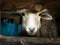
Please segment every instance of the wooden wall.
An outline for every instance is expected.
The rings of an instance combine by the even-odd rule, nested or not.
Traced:
[[[33,0],[0,0],[0,11],[2,7],[3,10],[8,10],[14,7],[16,8],[20,8],[26,5],[27,4],[31,6],[35,3],[35,2],[44,4],[45,7],[49,9],[60,9],[60,1],[58,0],[40,0],[42,1],[38,0],[39,1]]]

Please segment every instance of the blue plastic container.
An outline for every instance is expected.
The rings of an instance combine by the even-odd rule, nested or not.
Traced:
[[[4,22],[2,26],[1,24],[1,35],[10,36],[17,36],[21,33],[22,29],[22,24],[18,24],[17,26],[17,24]]]
[[[1,23],[0,25],[0,35],[1,33]]]

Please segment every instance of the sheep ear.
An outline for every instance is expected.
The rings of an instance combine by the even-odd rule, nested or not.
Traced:
[[[49,14],[47,9],[45,9],[37,13],[41,15],[38,16],[41,16],[41,19],[50,20],[52,20],[53,19],[51,15]]]
[[[41,19],[50,20],[52,20],[53,19],[51,15],[48,13],[42,13],[41,15]]]
[[[18,13],[22,16],[25,16],[26,10],[27,9],[21,9],[23,10],[19,10],[15,12]]]
[[[22,14],[20,13],[25,13],[26,11],[26,9],[22,9],[15,12]]]

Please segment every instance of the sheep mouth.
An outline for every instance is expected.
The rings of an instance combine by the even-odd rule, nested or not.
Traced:
[[[33,32],[30,32],[30,34],[33,34]]]
[[[29,34],[33,34],[35,32],[26,32]]]

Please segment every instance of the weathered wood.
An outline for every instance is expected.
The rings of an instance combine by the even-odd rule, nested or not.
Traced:
[[[60,44],[60,38],[45,38],[33,37],[10,37],[4,36],[0,36],[0,45],[1,43],[8,44],[12,44],[10,45],[15,44],[20,44],[24,45],[35,44]]]
[[[7,13],[2,13],[1,16],[1,18],[9,19],[13,19],[13,23],[18,24],[19,24],[21,19],[20,18],[21,16],[16,15],[12,14],[14,15]]]

